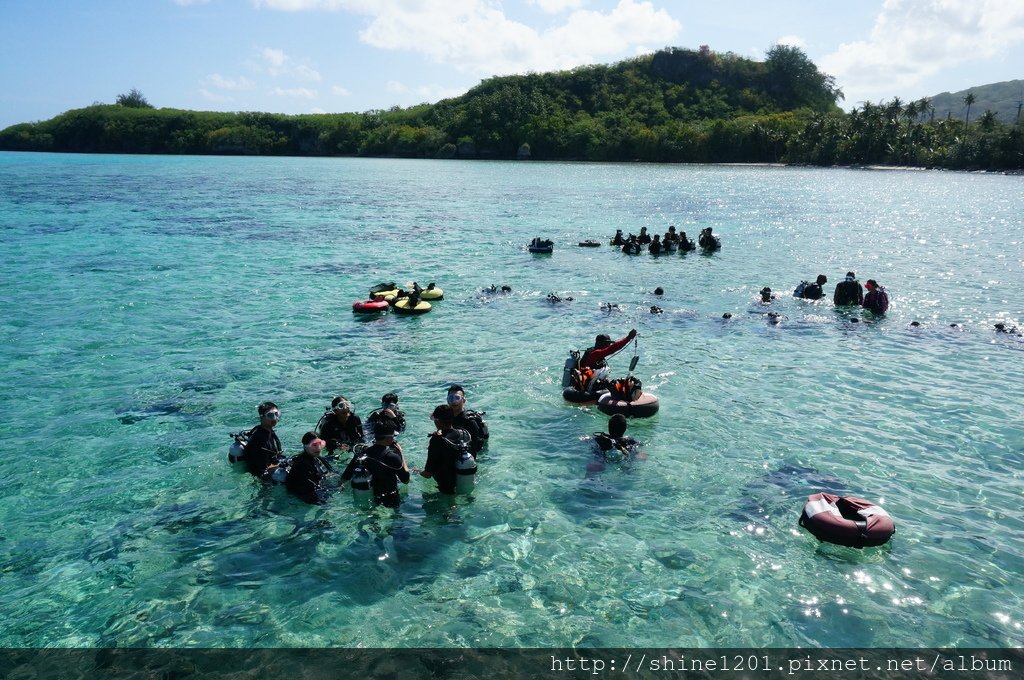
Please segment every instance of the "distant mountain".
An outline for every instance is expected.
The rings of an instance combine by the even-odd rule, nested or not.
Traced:
[[[968,93],[973,93],[976,99],[971,108],[971,117],[973,121],[988,109],[997,114],[999,122],[1014,125],[1018,114],[1018,106],[1024,98],[1024,80],[1014,80],[974,87],[954,93],[945,92],[929,97],[937,120],[942,118],[965,119],[967,108],[963,100]]]

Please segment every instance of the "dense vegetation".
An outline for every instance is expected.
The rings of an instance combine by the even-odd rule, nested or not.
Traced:
[[[816,115],[811,117],[802,131],[789,141],[786,157],[787,161],[823,165],[878,164],[967,169],[1024,169],[1024,135],[1020,123],[1009,125],[1000,123],[994,113],[986,111],[971,122],[970,114],[973,98],[969,92],[964,98],[967,115],[965,120],[934,118],[933,108],[927,99],[904,103],[898,98],[879,104],[866,103],[847,114]]]
[[[975,97],[972,110],[983,112],[989,110],[995,114],[1000,122],[1011,124],[1016,123],[1021,112],[1022,100],[1024,100],[1024,80],[1013,80],[979,86],[953,93],[945,92],[929,97],[930,109],[921,113],[922,119],[951,118],[965,120],[967,109],[964,99],[969,93]]]
[[[118,103],[73,110],[44,122],[15,125],[0,132],[0,149],[120,153],[311,155],[609,160],[641,160],[659,162],[785,162],[827,164],[891,163],[951,167],[1020,168],[1024,157],[1019,126],[1010,126],[985,113],[972,123],[943,119],[927,122],[921,102],[869,105],[846,115],[835,105],[842,93],[797,47],[773,46],[762,63],[704,47],[699,50],[672,48],[617,64],[580,67],[571,71],[487,79],[464,95],[432,104],[361,113],[298,115],[204,112],[153,108],[137,89],[118,97]]]

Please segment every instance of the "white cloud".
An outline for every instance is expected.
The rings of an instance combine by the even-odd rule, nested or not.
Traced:
[[[205,88],[201,88],[199,91],[202,96],[208,100],[219,103],[226,103],[234,101],[233,97],[219,93],[215,93]]]
[[[844,89],[848,103],[882,92],[895,95],[940,71],[971,60],[992,58],[1004,53],[1012,46],[1024,41],[1024,2],[1016,0],[886,0],[867,40],[841,44],[837,51],[819,60],[822,70],[836,77],[838,85]]]
[[[607,12],[576,9],[561,24],[545,30],[539,30],[508,18],[495,0],[403,0],[399,2],[376,2],[372,0],[254,0],[256,6],[289,11],[312,10],[340,10],[369,16],[369,23],[360,34],[362,42],[380,49],[418,52],[438,63],[450,64],[463,71],[491,75],[564,69],[627,53],[640,44],[670,44],[680,32],[682,25],[664,9],[658,9],[648,0],[620,0],[614,8]],[[572,0],[536,0],[551,7],[560,6],[567,9],[578,4]]]
[[[555,14],[570,9],[577,9],[586,4],[586,0],[528,0],[528,4],[536,6],[545,12]]]
[[[204,79],[203,84],[208,87],[231,91],[245,91],[255,89],[256,83],[243,76],[233,80],[224,77],[219,74],[215,73],[209,75]]]
[[[286,77],[305,82],[318,82],[322,79],[320,73],[308,65],[289,56],[282,50],[274,48],[263,48],[260,52],[263,62],[263,67],[269,75],[276,77]]]
[[[398,81],[387,81],[385,88],[388,92],[401,95],[406,105],[429,101],[435,101],[458,96],[466,92],[466,88],[454,88],[429,85],[412,87]]]
[[[350,96],[351,92],[347,89],[337,85],[331,87],[332,94],[339,96]]]
[[[253,5],[257,7],[267,7],[271,9],[286,11],[298,11],[318,9],[340,9],[344,3],[326,0],[253,0]]]
[[[583,10],[572,12],[565,25],[547,31],[540,37],[538,70],[548,70],[552,68],[566,68],[599,60],[601,56],[627,52],[640,41],[668,44],[678,33],[682,26],[663,10],[655,10],[651,2],[637,2],[633,0],[620,0],[619,4],[609,13]]]
[[[313,99],[317,99],[319,95],[317,90],[305,88],[287,88],[275,87],[269,92],[274,95],[291,98]]]
[[[319,107],[313,107],[310,109],[310,113],[317,114],[323,114],[327,112],[323,109]]]
[[[806,41],[798,36],[790,35],[779,37],[774,44],[796,47],[806,51]]]

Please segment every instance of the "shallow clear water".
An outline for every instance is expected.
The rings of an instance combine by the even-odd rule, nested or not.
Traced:
[[[1024,643],[1023,397],[1019,389],[1024,339],[992,333],[993,322],[1024,322],[1024,179],[991,175],[738,167],[37,155],[0,153],[0,281],[6,305],[0,320],[0,383],[7,398],[0,429],[5,465],[0,511],[0,646],[1018,646]],[[450,504],[415,477],[399,514],[357,509],[347,493],[312,508],[229,468],[226,433],[255,424],[255,404],[270,397],[282,407],[281,438],[292,452],[335,394],[347,394],[364,417],[385,391],[398,391],[411,425],[402,438],[411,464],[423,465],[431,411],[451,381],[466,384],[471,407],[486,410],[492,434],[475,495]],[[591,448],[581,437],[607,424],[597,409],[563,403],[559,385],[566,350],[587,345],[599,331],[619,337],[633,326],[640,330],[638,376],[663,402],[657,417],[630,424],[650,459],[584,479]],[[795,525],[806,495],[828,487],[883,502],[899,528],[889,546],[861,551],[821,544]],[[850,323],[848,314],[787,296],[799,281],[825,272],[831,288],[849,268],[888,287],[893,309],[880,323]],[[725,244],[720,254],[628,257],[609,248],[578,249],[576,241],[673,224],[692,235],[712,225]],[[438,282],[447,297],[424,317],[355,318],[349,305],[380,280]],[[770,327],[752,300],[764,284],[778,291],[783,324]],[[536,234],[557,241],[553,256],[529,256],[523,245]],[[512,285],[510,296],[488,298],[477,291],[489,283]],[[554,307],[544,300],[552,290],[575,301]],[[631,349],[611,362],[624,375]]]

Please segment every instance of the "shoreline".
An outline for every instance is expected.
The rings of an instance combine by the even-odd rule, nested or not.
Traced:
[[[906,172],[923,172],[928,171],[1017,176],[1024,176],[1024,168],[997,170],[874,164],[836,165],[817,165],[802,163],[768,162],[661,161],[652,161],[639,159],[623,160],[551,159],[536,159],[484,157],[425,157],[386,155],[317,155],[261,154],[193,154],[102,152],[59,150],[26,150],[0,149],[0,153],[23,154],[66,154],[80,156],[107,156],[199,158],[280,158],[339,159],[378,159],[412,161],[434,160],[439,161],[540,163],[576,163],[602,165],[627,164],[770,168],[806,168]]]

